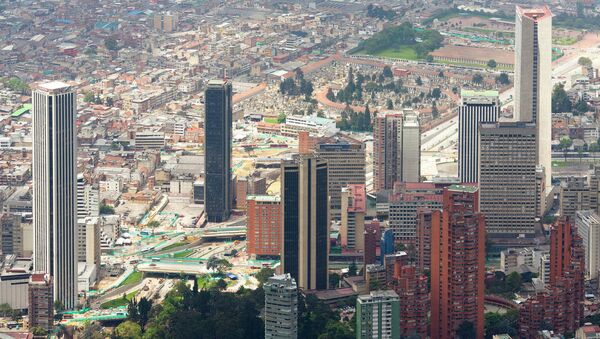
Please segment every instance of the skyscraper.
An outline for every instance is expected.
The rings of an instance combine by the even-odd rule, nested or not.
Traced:
[[[77,210],[76,201],[77,197],[76,172],[76,94],[73,88],[66,83],[54,81],[34,85],[32,97],[33,105],[33,175],[34,191],[33,199],[34,249],[34,270],[48,273],[53,277],[54,297],[62,303],[66,309],[74,309],[77,301],[77,259],[76,255],[77,237]]]
[[[280,339],[297,338],[298,334],[298,290],[295,280],[288,274],[271,276],[264,285],[265,301],[265,313],[264,317],[265,323],[265,338]]]
[[[420,182],[420,127],[418,116],[411,110],[406,109],[402,112],[381,114],[376,117],[373,125],[374,131],[373,173],[374,177],[374,190],[392,189],[395,182]]]
[[[535,219],[537,215],[538,187],[536,183],[536,129],[534,124],[513,123],[481,124],[479,131],[479,146],[480,150],[479,163],[480,210],[486,217],[487,234],[492,238],[515,238],[519,236],[534,237],[535,233]]]
[[[593,210],[588,210],[584,211],[576,211],[576,224],[579,236],[582,238],[585,252],[586,277],[589,279],[597,279],[600,272],[600,218]]]
[[[479,193],[477,187],[453,185],[444,190],[443,209],[441,227],[431,227],[431,338],[455,338],[457,330],[462,323],[469,322],[473,324],[477,338],[483,338],[484,332],[484,290],[485,268],[485,220],[484,215],[478,212]]]
[[[205,93],[205,211],[209,222],[225,222],[229,217],[232,206],[231,159],[232,125],[232,87],[230,82],[219,80],[210,80]]]
[[[461,90],[461,106],[459,107],[458,122],[459,127],[458,136],[458,165],[459,177],[461,182],[470,183],[478,182],[479,144],[478,132],[480,123],[494,123],[498,121],[500,107],[498,95],[498,91],[484,91],[480,92],[469,90]]]
[[[301,154],[292,159],[283,161],[281,167],[282,179],[281,199],[283,212],[282,219],[283,230],[282,239],[282,250],[281,263],[284,273],[289,273],[296,281],[300,289],[308,290],[313,289],[327,289],[328,283],[329,228],[328,171],[327,162],[309,154]]]
[[[370,292],[370,294],[358,296],[356,307],[356,332],[357,338],[379,338],[400,339],[399,326],[399,297],[393,290],[379,290]]]
[[[515,117],[518,121],[535,123],[537,131],[537,143],[536,148],[537,164],[543,166],[546,172],[545,179],[545,187],[551,187],[551,103],[552,81],[551,75],[552,71],[552,14],[547,6],[529,9],[516,6],[515,54]]]

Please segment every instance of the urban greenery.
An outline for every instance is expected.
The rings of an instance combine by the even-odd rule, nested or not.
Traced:
[[[115,212],[114,208],[112,206],[108,205],[102,204],[99,209],[99,213],[102,215],[113,215]]]
[[[572,106],[571,100],[569,98],[564,88],[564,84],[560,83],[554,86],[552,94],[552,112],[555,113],[571,112]]]
[[[31,90],[28,84],[24,81],[17,77],[7,77],[3,78],[0,78],[0,83],[4,86],[11,90],[22,94],[27,95],[31,93]]]
[[[305,79],[302,71],[299,67],[295,72],[295,75],[292,79],[292,77],[284,79],[280,84],[279,89],[280,93],[290,96],[295,96],[304,95],[306,101],[310,101],[312,94],[314,89],[311,81]]]
[[[495,335],[500,334],[507,334],[515,338],[518,334],[518,326],[519,310],[509,310],[504,314],[493,312],[489,312],[485,314],[485,338],[490,339]]]
[[[367,7],[367,15],[368,17],[372,17],[380,19],[385,19],[389,20],[393,19],[396,15],[397,14],[394,10],[390,9],[388,10],[376,5],[370,4]]]

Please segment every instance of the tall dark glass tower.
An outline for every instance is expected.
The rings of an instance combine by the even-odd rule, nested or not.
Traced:
[[[282,162],[282,189],[283,227],[282,251],[281,260],[284,272],[289,274],[297,281],[299,289],[327,289],[328,285],[329,221],[330,223],[328,193],[328,169],[327,162],[312,155],[301,154],[292,160],[286,160]]]
[[[205,93],[205,211],[209,222],[225,222],[229,217],[232,205],[231,166],[232,120],[232,88],[231,83],[221,80],[210,80]]]

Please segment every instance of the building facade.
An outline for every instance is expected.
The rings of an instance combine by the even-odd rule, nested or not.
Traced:
[[[208,87],[205,92],[205,209],[208,222],[222,222],[228,220],[232,207],[232,198],[231,153],[232,131],[232,84],[226,81],[214,80],[208,82]]]
[[[271,276],[264,285],[265,301],[265,312],[264,316],[265,324],[265,338],[279,339],[294,338],[298,338],[298,290],[295,280],[288,274]]]
[[[300,289],[306,290],[315,289],[319,290],[328,288],[328,274],[329,232],[330,226],[328,192],[328,171],[327,162],[309,154],[301,154],[290,160],[284,160],[281,165],[281,178],[282,224],[283,228],[281,264],[284,273],[289,273],[296,281]]]
[[[29,298],[29,309],[28,307],[29,325],[30,328],[37,327],[41,327],[46,330],[52,330],[54,326],[54,307],[53,280],[51,276],[45,273],[36,272],[31,275],[29,282],[29,290],[28,294]]]
[[[535,236],[535,225],[537,214],[537,208],[536,204],[538,191],[536,184],[536,130],[534,125],[519,123],[498,123],[496,124],[481,124],[479,132],[480,161],[479,168],[480,210],[486,217],[487,234],[492,238],[500,238],[531,237]]]
[[[361,295],[357,298],[356,311],[356,332],[357,338],[400,339],[399,326],[399,296],[393,290],[379,290],[371,292],[367,295]]]
[[[516,6],[515,47],[515,108],[516,120],[528,123],[534,123],[536,127],[536,164],[543,166],[545,170],[545,187],[551,187],[551,119],[552,69],[552,14],[547,6],[529,9]]]
[[[247,254],[258,257],[263,256],[279,256],[281,251],[281,200],[279,196],[259,195],[249,195],[247,198]]]
[[[484,338],[484,290],[485,268],[485,216],[478,211],[479,201],[478,187],[453,185],[444,190],[443,211],[441,218],[441,228],[431,227],[431,338],[455,338],[457,330],[463,322],[467,321],[473,324],[477,338]]]
[[[593,210],[588,210],[584,211],[577,211],[575,220],[579,236],[582,238],[585,254],[586,278],[591,279],[597,279],[600,271],[600,218]]]
[[[399,260],[394,266],[394,272],[393,277],[388,284],[399,296],[399,307],[400,313],[399,317],[400,325],[400,336],[403,338],[410,338],[414,337],[423,338],[427,338],[428,328],[429,298],[427,283],[427,277],[419,273],[416,267],[411,265],[402,265]]]
[[[341,219],[340,234],[342,247],[358,251],[364,251],[364,236],[365,224],[366,202],[366,192],[364,184],[357,184],[355,185],[349,185],[342,189]]]
[[[479,92],[468,90],[461,90],[461,103],[458,112],[458,175],[461,182],[470,183],[474,183],[479,182],[478,175],[479,153],[479,123],[496,123],[499,117],[500,105],[497,91],[485,91]]]
[[[33,196],[34,258],[34,270],[50,274],[53,279],[54,297],[63,303],[66,309],[74,309],[77,301],[77,260],[76,256],[77,236],[77,217],[76,134],[76,93],[72,87],[62,82],[47,82],[35,86],[32,94],[33,108],[33,172],[34,192]]]

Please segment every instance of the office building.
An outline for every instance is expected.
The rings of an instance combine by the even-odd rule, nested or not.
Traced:
[[[139,131],[135,132],[134,143],[135,148],[138,150],[156,149],[160,149],[164,148],[165,144],[165,132],[146,130],[144,131]]]
[[[578,329],[584,315],[583,303],[584,299],[585,253],[582,239],[577,233],[576,227],[566,217],[561,217],[552,227],[550,237],[550,278],[546,290],[528,299],[520,305],[519,330],[519,336],[523,338],[534,337],[537,332],[549,326],[557,333],[573,333]]]
[[[318,140],[316,146],[316,151],[319,157],[327,161],[329,170],[329,183],[330,205],[331,217],[335,219],[340,219],[342,204],[341,197],[343,188],[349,185],[364,185],[366,181],[365,175],[366,169],[366,164],[365,145],[361,142],[344,135],[337,135],[337,136]]]
[[[21,222],[21,215],[17,214],[5,213],[0,215],[0,252],[2,255],[13,254],[20,256],[24,256],[23,240],[24,242],[24,229]]]
[[[361,295],[357,298],[356,311],[356,334],[357,338],[400,339],[399,326],[399,297],[393,290],[379,290],[370,292],[368,295]]]
[[[246,210],[247,206],[247,199],[248,195],[266,195],[266,178],[262,177],[249,176],[247,177],[236,177],[235,194],[235,201],[236,209]]]
[[[232,123],[232,86],[230,82],[219,80],[213,80],[208,82],[208,87],[205,92],[205,200],[205,211],[209,222],[225,222],[229,217],[232,205],[231,161]]]
[[[545,187],[551,187],[551,118],[552,70],[552,14],[547,6],[529,9],[516,6],[515,49],[514,111],[516,120],[521,122],[532,123],[536,126],[536,164],[545,167]]]
[[[506,276],[513,272],[521,273],[522,266],[532,267],[534,266],[533,251],[531,248],[524,248],[520,249],[509,249],[501,251],[500,256],[500,269]]]
[[[50,275],[42,272],[36,272],[31,275],[28,287],[29,287],[28,296],[29,305],[28,310],[29,324],[29,328],[40,327],[48,331],[52,330],[54,326],[54,309],[53,284],[53,280]]]
[[[560,214],[573,220],[575,219],[577,211],[592,210],[592,202],[591,191],[588,182],[588,178],[585,176],[578,177],[570,176],[561,181],[560,206]]]
[[[289,160],[282,161],[281,168],[281,179],[282,223],[283,227],[281,264],[284,273],[289,273],[296,281],[299,288],[304,290],[319,289],[327,289],[328,279],[329,233],[330,226],[328,194],[328,169],[326,161],[309,154],[300,154]]]
[[[478,212],[479,194],[477,187],[453,185],[444,190],[443,211],[441,218],[441,227],[431,227],[431,338],[455,338],[457,329],[466,321],[473,323],[477,339],[484,337],[484,290],[485,268],[485,216]]]
[[[281,210],[281,200],[279,196],[259,195],[248,195],[247,200],[247,253],[252,256],[257,257],[268,257],[279,256],[281,251],[281,219],[282,215]]]
[[[265,324],[265,338],[282,339],[292,338],[297,338],[298,334],[298,290],[295,280],[288,274],[271,276],[263,286],[265,295],[265,312],[264,316]]]
[[[376,116],[373,125],[374,144],[373,159],[374,190],[392,189],[395,182],[420,182],[420,126],[418,118],[412,110],[405,110],[401,113],[386,113]]]
[[[100,242],[101,238],[100,225],[100,219],[97,217],[88,217],[84,218],[78,219],[78,250],[77,258],[79,263],[84,263],[87,265],[94,266],[98,272],[100,268],[100,261],[101,251]]]
[[[478,176],[479,152],[479,123],[496,123],[499,117],[500,105],[497,91],[483,91],[479,92],[470,90],[461,90],[461,104],[458,111],[458,175],[461,182],[470,183],[474,183],[479,182]]]
[[[537,213],[536,198],[538,193],[536,182],[536,130],[534,125],[519,123],[499,123],[495,124],[481,124],[480,131],[479,185],[480,189],[480,209],[486,218],[487,232],[490,238],[501,238],[534,237]]]
[[[393,254],[395,251],[395,241],[394,234],[393,230],[389,229],[387,229],[381,233],[380,248],[381,263],[382,262],[384,262],[384,258],[389,254]]]
[[[586,267],[585,271],[587,279],[597,279],[600,271],[600,218],[593,210],[587,210],[583,211],[577,211],[575,220],[578,233],[582,239],[585,252],[585,265]]]
[[[77,300],[77,223],[76,218],[77,214],[76,137],[76,94],[73,88],[63,82],[48,82],[34,86],[32,95],[33,107],[32,111],[33,121],[33,187],[34,270],[50,274],[53,279],[53,295],[68,309],[75,308]]]
[[[377,259],[376,253],[377,243],[377,231],[367,226],[364,233],[364,255],[363,262],[365,266],[370,264],[374,264]]]
[[[28,285],[30,277],[33,271],[33,264],[31,258],[22,258],[13,254],[0,256],[0,304],[8,304],[13,310],[26,310],[29,304],[28,297]]]
[[[83,174],[78,174],[77,179],[77,218],[94,217],[99,217],[99,192],[98,188],[91,184],[87,183],[85,178],[84,178]]]
[[[365,224],[366,202],[366,193],[364,184],[357,184],[355,185],[349,185],[342,189],[341,206],[341,219],[340,234],[342,247],[353,250],[360,251],[364,251],[364,236]]]
[[[389,201],[389,226],[394,232],[395,240],[406,245],[410,244],[414,245],[416,241],[416,225],[417,209],[424,207],[428,207],[434,209],[442,208],[443,187],[432,183],[426,183],[412,182],[410,183],[396,183],[394,186],[394,192]]]
[[[154,28],[158,30],[163,32],[168,33],[172,32],[177,29],[178,21],[178,15],[174,13],[156,13],[153,18],[153,22]]]
[[[427,276],[419,274],[415,266],[405,265],[400,261],[396,261],[394,267],[394,274],[388,286],[392,288],[399,296],[400,337],[405,338],[426,338],[428,330],[429,297],[427,283]]]

